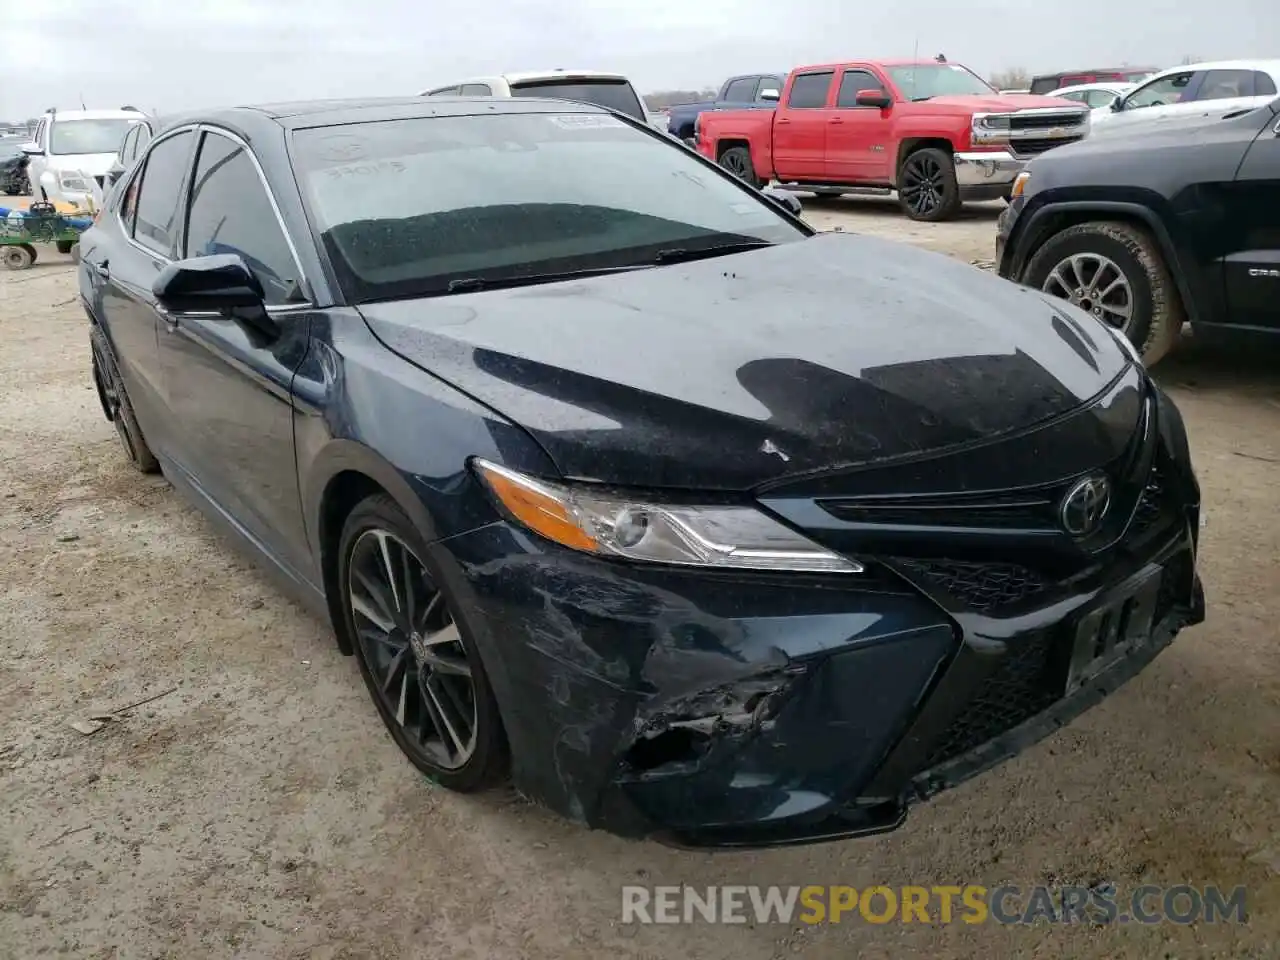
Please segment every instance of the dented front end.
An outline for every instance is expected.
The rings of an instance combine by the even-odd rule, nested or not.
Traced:
[[[853,800],[909,724],[926,690],[954,656],[960,641],[952,621],[903,582],[874,574],[834,589],[829,577],[723,575],[625,565],[563,550],[501,522],[437,545],[438,558],[495,688],[512,751],[515,783],[520,790],[577,821],[626,835],[660,835],[677,844],[725,846],[798,842],[879,831],[901,822],[901,804],[880,802],[864,807]]]

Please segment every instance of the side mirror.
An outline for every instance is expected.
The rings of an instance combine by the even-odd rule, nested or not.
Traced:
[[[1111,112],[1121,112],[1124,108],[1124,97],[1118,97],[1111,102],[1110,107]]]
[[[763,101],[769,101],[776,102],[780,100],[780,91],[773,88],[768,88],[760,91],[758,95],[758,98]]]
[[[260,283],[239,256],[230,253],[181,260],[167,265],[153,281],[152,292],[159,304],[172,312],[225,312],[263,307],[264,294]]]
[[[26,155],[31,156],[43,155],[44,151],[38,143],[32,142],[28,142],[21,145],[19,149]]]
[[[767,186],[760,191],[763,195],[781,207],[793,216],[800,217],[803,211],[801,201],[792,193]]]
[[[855,106],[882,109],[890,107],[893,101],[887,92],[882,89],[863,89],[857,91],[855,95]]]
[[[117,161],[108,170],[105,175],[105,182],[107,187],[113,186],[123,175],[126,171],[125,167]]]

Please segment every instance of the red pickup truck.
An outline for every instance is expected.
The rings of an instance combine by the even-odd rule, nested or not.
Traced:
[[[727,110],[700,114],[696,130],[697,150],[755,186],[774,180],[799,190],[836,194],[859,188],[897,189],[901,206],[911,219],[937,222],[954,216],[964,201],[1007,198],[1018,173],[1032,157],[1053,147],[1082,139],[1089,131],[1089,111],[1083,105],[1052,97],[999,94],[977,75],[959,64],[931,61],[863,61],[797,68],[789,74],[776,110]]]

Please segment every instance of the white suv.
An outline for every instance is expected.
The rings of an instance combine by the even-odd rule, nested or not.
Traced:
[[[133,109],[111,110],[51,111],[40,119],[32,141],[21,148],[30,156],[28,174],[34,196],[53,202],[83,206],[102,190],[106,173],[116,159],[123,140],[130,127],[144,120],[145,114]]]
[[[643,123],[652,123],[641,99],[625,76],[588,70],[555,70],[551,71],[511,73],[489,77],[475,78],[424,91],[421,96],[484,96],[507,97],[542,97],[587,102],[623,113]]]

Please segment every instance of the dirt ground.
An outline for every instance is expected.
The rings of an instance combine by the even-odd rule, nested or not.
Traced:
[[[726,958],[956,958],[967,957],[1158,958],[1280,956],[1280,521],[1280,376],[1273,360],[1182,351],[1157,372],[1185,411],[1207,504],[1202,557],[1210,614],[1132,683],[1063,731],[995,771],[916,809],[902,830],[877,839],[757,853],[689,853],[579,829],[506,792],[472,799],[443,792],[418,777],[384,732],[351,660],[339,656],[328,629],[278,593],[160,479],[142,479],[128,469],[90,386],[88,345],[71,262],[51,251],[28,273],[0,273],[0,814],[0,958],[50,955],[95,958]],[[1141,883],[1248,886],[1248,925],[1022,927],[903,924],[639,926],[619,923],[623,884],[905,884],[1096,883],[1107,879],[1127,890]],[[812,222],[909,240],[971,261],[991,257],[996,206],[977,207],[954,224],[912,225],[885,201],[844,199],[809,203]],[[67,722],[151,698],[89,736]]]

